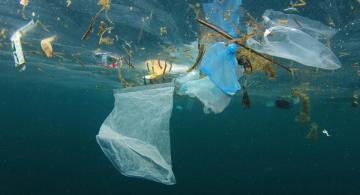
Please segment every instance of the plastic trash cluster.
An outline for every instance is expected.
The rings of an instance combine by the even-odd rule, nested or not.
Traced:
[[[175,80],[175,86],[171,84],[151,85],[143,87],[123,90],[115,92],[115,105],[113,110],[102,125],[97,138],[99,144],[103,151],[116,168],[125,176],[144,178],[169,185],[175,184],[175,178],[172,168],[170,146],[169,123],[173,106],[173,91],[180,95],[186,95],[199,99],[204,105],[204,113],[221,113],[229,104],[233,95],[237,93],[241,88],[239,81],[243,74],[243,66],[238,65],[236,54],[239,45],[222,42],[215,42],[208,47],[200,64],[199,70],[195,70]],[[329,39],[335,35],[336,31],[319,22],[295,15],[268,10],[263,15],[264,20],[262,24],[265,29],[256,29],[258,36],[247,41],[247,46],[260,53],[292,60],[304,65],[331,70],[340,68],[341,64],[330,48],[326,47],[321,41]],[[238,26],[243,17],[240,8],[242,0],[222,1],[214,0],[214,2],[203,4],[203,8],[206,20],[223,29],[233,37],[237,37],[234,27]]]

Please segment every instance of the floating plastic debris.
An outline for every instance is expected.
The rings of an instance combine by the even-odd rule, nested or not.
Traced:
[[[318,21],[309,19],[305,17],[299,15],[293,14],[286,14],[279,11],[275,11],[270,9],[271,10],[266,10],[262,17],[263,17],[265,24],[269,26],[284,26],[297,29],[309,34],[310,35],[319,40],[320,39],[327,40],[332,38],[337,32],[337,30]]]
[[[253,39],[249,40],[247,44],[253,49],[258,52],[273,56],[279,57],[292,60],[304,65],[319,68],[330,70],[335,70],[341,68],[341,63],[334,53],[330,49],[314,38],[308,34],[302,31],[297,29],[284,26],[274,26],[267,29],[264,33],[263,38],[263,42],[261,43]]]
[[[67,7],[70,7],[72,3],[72,0],[66,0]]]
[[[26,33],[34,27],[37,25],[35,23],[32,19],[30,22],[16,31],[15,32],[11,37],[10,39],[12,44],[13,55],[15,63],[15,67],[21,71],[24,71],[26,68],[25,63],[26,63],[22,46],[21,40],[24,35],[26,35]]]
[[[325,129],[323,129],[322,133],[328,137],[330,137],[331,136],[327,130]]]
[[[112,163],[116,169],[120,171],[123,175],[131,177],[138,177],[148,179],[168,185],[172,185],[176,183],[175,177],[172,169],[169,126],[173,105],[173,95],[174,89],[173,84],[162,84],[143,87],[121,90],[114,93],[115,98],[114,109],[103,123],[97,136],[97,141],[104,153]]]
[[[178,95],[187,95],[196,98],[202,102],[204,106],[204,113],[209,114],[212,112],[216,114],[223,112],[229,104],[231,100],[231,96],[224,93],[211,81],[209,77],[205,77],[200,79],[200,75],[199,71],[192,71],[186,75],[175,80],[176,91]]]

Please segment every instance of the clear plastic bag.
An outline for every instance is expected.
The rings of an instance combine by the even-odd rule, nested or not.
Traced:
[[[191,97],[199,99],[203,103],[204,107],[204,112],[208,114],[212,112],[216,114],[224,111],[224,110],[229,104],[231,100],[231,96],[224,93],[216,86],[215,86],[208,76],[201,79],[199,79],[199,72],[194,71],[183,77],[176,80],[177,94],[182,95],[187,95]]]
[[[242,0],[229,0],[221,2],[217,0],[213,0],[215,1],[211,3],[206,3],[202,4],[203,10],[205,14],[205,17],[209,22],[218,26],[229,33],[231,35],[235,37],[237,36],[237,35],[234,28],[236,28],[239,24],[239,20],[241,15],[240,9],[242,4]]]
[[[115,92],[115,102],[114,109],[101,126],[97,139],[98,143],[105,154],[115,167],[125,176],[144,178],[165,184],[172,185],[176,183],[172,169],[170,143],[169,124],[173,106],[173,96],[174,88],[172,83],[152,86],[136,88]]]
[[[298,29],[307,33],[317,39],[326,39],[324,40],[331,39],[337,32],[338,31],[318,21],[313,20],[294,14],[286,14],[282,12],[278,11],[270,10],[266,10],[264,14],[263,15],[264,20],[267,25],[274,26],[284,26]]]
[[[337,69],[341,67],[341,63],[335,55],[330,49],[314,38],[306,33],[302,31],[297,29],[284,26],[275,26],[266,30],[263,37],[263,44],[253,39],[251,39],[247,42],[248,46],[257,51],[266,54],[274,56],[288,59],[293,60],[301,64],[324,69],[333,70]]]

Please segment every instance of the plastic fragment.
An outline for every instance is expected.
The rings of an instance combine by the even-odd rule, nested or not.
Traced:
[[[26,68],[25,63],[26,63],[22,47],[22,43],[21,42],[22,36],[27,35],[25,34],[35,26],[37,25],[35,23],[32,19],[30,22],[16,31],[15,32],[11,37],[10,39],[12,44],[13,55],[15,63],[15,67],[21,71],[24,71]]]
[[[67,6],[68,7],[70,7],[72,3],[72,0],[66,0]]]

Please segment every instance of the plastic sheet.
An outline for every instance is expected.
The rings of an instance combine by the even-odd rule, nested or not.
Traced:
[[[261,44],[253,39],[248,41],[248,46],[259,52],[274,56],[288,59],[293,60],[304,65],[320,68],[324,69],[333,70],[337,69],[341,67],[341,63],[335,55],[330,49],[314,38],[306,33],[302,31],[297,29],[284,26],[275,26],[266,30],[263,36],[264,42]]]
[[[206,3],[202,4],[203,10],[205,14],[205,17],[209,22],[214,24],[226,31],[231,35],[235,37],[237,36],[237,35],[234,29],[238,26],[240,21],[239,21],[241,14],[240,9],[241,3],[242,5],[242,0],[237,0],[225,1],[221,2],[217,0],[214,0],[213,3]]]
[[[232,44],[226,48],[226,44],[222,42],[218,42],[213,45],[209,48],[205,54],[203,59],[200,65],[200,70],[209,76],[209,77],[214,83],[220,89],[225,93],[231,95],[235,94],[239,90],[241,89],[240,85],[238,81],[240,76],[242,76],[242,73],[238,76],[237,71],[240,67],[238,66],[235,54],[236,50],[236,45]]]
[[[139,177],[170,185],[175,184],[175,178],[172,170],[170,145],[169,122],[173,106],[173,95],[174,89],[173,84],[165,84],[143,88],[145,87],[136,88],[115,92],[115,103],[114,108],[101,127],[97,139],[98,143],[105,154],[112,163],[123,175],[133,177]]]
[[[229,104],[231,100],[231,96],[225,94],[217,87],[212,82],[209,77],[205,77],[200,80],[199,72],[194,71],[176,80],[177,94],[182,95],[187,95],[191,97],[199,99],[203,103],[204,107],[204,112],[208,114],[212,112],[216,114],[224,111],[224,110]]]
[[[263,16],[265,23],[271,26],[284,26],[298,29],[303,31],[309,34],[315,38],[318,39],[331,39],[337,32],[338,31],[318,21],[313,20],[294,14],[286,14],[282,12],[278,11],[270,10],[266,10]]]

